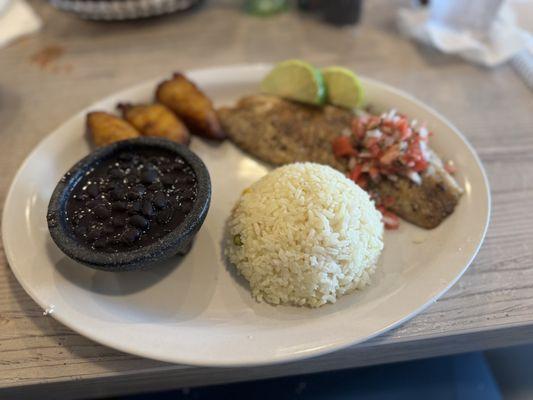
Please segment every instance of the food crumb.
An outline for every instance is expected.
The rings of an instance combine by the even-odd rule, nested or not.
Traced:
[[[420,234],[416,234],[412,236],[412,243],[416,244],[420,244],[424,242],[425,242],[426,238],[424,235]]]

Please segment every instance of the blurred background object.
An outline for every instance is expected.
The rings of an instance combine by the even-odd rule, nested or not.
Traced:
[[[42,22],[38,16],[24,0],[0,0],[0,47],[7,45],[21,36],[35,32],[41,28]]]
[[[112,20],[124,20],[151,17],[186,10],[202,2],[202,0],[49,0],[51,4],[61,10],[74,13],[85,19],[114,21]]]
[[[533,0],[472,0],[467,2],[459,0],[431,0],[427,7],[420,5],[409,8],[400,9],[398,15],[398,24],[401,31],[407,36],[435,48],[444,53],[455,54],[469,61],[488,67],[495,67],[511,60],[514,67],[529,86],[533,88],[533,37],[530,32],[533,28]],[[516,15],[520,15],[519,21]]]
[[[253,15],[264,16],[272,15],[284,11],[288,9],[288,0],[245,0],[245,8],[247,12]]]
[[[429,11],[429,18],[436,23],[455,29],[465,29],[482,33],[487,32],[495,19],[498,12],[503,3],[503,0],[473,0],[465,2],[464,0],[431,0]]]
[[[361,15],[361,6],[362,0],[331,0],[327,1],[323,1],[323,6],[324,20],[335,25],[352,25],[358,23]]]

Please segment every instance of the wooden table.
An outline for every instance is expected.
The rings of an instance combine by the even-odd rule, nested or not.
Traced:
[[[493,199],[492,223],[481,251],[464,277],[441,299],[420,315],[391,332],[361,345],[311,360],[269,367],[238,369],[214,369],[165,364],[128,355],[102,346],[82,337],[45,315],[17,283],[2,253],[0,261],[0,398],[27,397],[38,393],[40,398],[82,397],[118,394],[313,372],[491,348],[533,341],[533,104],[533,95],[508,65],[490,70],[477,67],[406,40],[397,31],[394,21],[397,6],[387,0],[367,2],[363,22],[358,28],[340,29],[328,26],[313,18],[294,13],[263,19],[246,16],[230,2],[213,2],[193,13],[137,22],[115,24],[87,22],[54,10],[43,1],[33,0],[32,4],[46,23],[43,30],[0,51],[0,200],[2,204],[13,176],[24,158],[39,141],[71,115],[92,102],[115,91],[172,70],[251,62],[271,62],[294,57],[307,59],[320,65],[340,64],[352,67],[360,73],[404,89],[443,113],[466,135],[481,157],[489,175]]]

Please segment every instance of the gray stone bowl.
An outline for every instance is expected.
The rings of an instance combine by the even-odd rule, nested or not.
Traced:
[[[158,262],[176,255],[185,255],[190,249],[195,235],[205,220],[209,208],[211,196],[211,184],[208,171],[201,159],[185,146],[163,139],[143,137],[118,142],[96,150],[78,162],[61,178],[52,195],[49,203],[47,217],[49,231],[54,242],[66,255],[76,261],[92,268],[109,271],[125,271],[148,268]],[[67,219],[66,206],[72,192],[76,185],[90,169],[102,161],[112,156],[119,151],[126,149],[133,150],[147,148],[162,148],[180,156],[192,167],[197,179],[197,195],[191,210],[182,223],[172,231],[155,243],[125,251],[112,253],[96,250],[79,241],[76,237],[70,224]]]

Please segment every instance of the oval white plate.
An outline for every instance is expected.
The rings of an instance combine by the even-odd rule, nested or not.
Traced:
[[[395,108],[420,121],[426,121],[435,134],[431,141],[432,146],[444,159],[453,158],[458,168],[457,178],[466,191],[454,214],[435,230],[425,231],[404,222],[399,230],[385,234],[385,249],[371,286],[363,291],[343,297],[336,303],[315,310],[291,307],[274,307],[253,301],[245,284],[223,261],[221,245],[224,223],[241,190],[267,172],[266,168],[227,142],[215,147],[196,138],[191,147],[205,162],[212,176],[213,196],[210,211],[191,251],[179,265],[173,260],[151,270],[117,274],[93,270],[77,264],[64,256],[50,240],[45,218],[48,201],[56,183],[67,169],[91,150],[84,136],[84,118],[87,111],[95,109],[112,110],[118,101],[150,101],[158,79],[119,93],[97,103],[73,117],[40,143],[18,171],[8,195],[3,213],[3,236],[7,258],[16,277],[32,298],[44,309],[53,309],[52,316],[77,332],[105,345],[140,356],[171,362],[211,366],[255,365],[293,360],[322,354],[362,341],[386,331],[415,315],[445,292],[464,272],[479,249],[489,221],[490,200],[487,180],[478,158],[463,136],[440,115],[404,93],[369,79],[362,79],[369,103],[382,109]],[[233,102],[242,95],[255,92],[259,82],[270,67],[264,64],[192,71],[188,74],[220,105]]]

